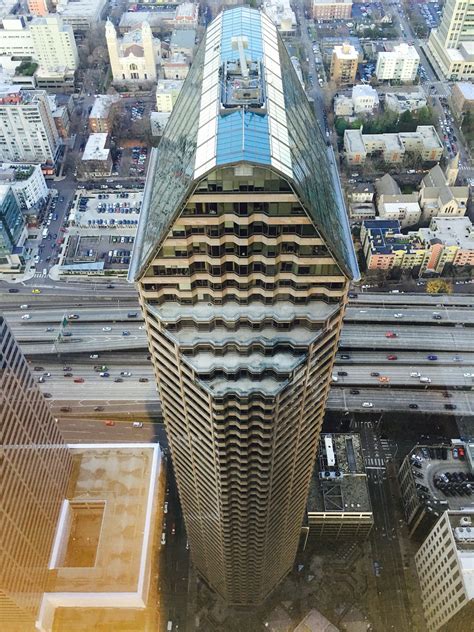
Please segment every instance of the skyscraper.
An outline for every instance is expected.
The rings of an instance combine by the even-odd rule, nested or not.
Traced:
[[[25,632],[34,628],[34,622],[46,585],[48,563],[61,504],[65,494],[72,462],[68,448],[64,443],[44,398],[35,383],[26,361],[5,321],[0,315],[0,409],[2,413],[2,469],[0,507],[0,626],[3,631],[18,630]]]
[[[474,0],[446,0],[440,24],[437,29],[433,29],[428,40],[428,47],[438,63],[446,78],[452,80],[471,79],[474,71]]]
[[[158,151],[152,154],[130,275],[138,286],[193,560],[201,576],[230,604],[249,605],[261,602],[293,567],[350,279],[358,272],[335,164],[274,24],[261,12],[241,7],[221,13],[210,25],[173,110]]]

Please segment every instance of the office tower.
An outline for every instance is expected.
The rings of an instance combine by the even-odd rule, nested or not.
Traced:
[[[2,411],[2,479],[0,503],[0,618],[2,631],[18,630],[25,632],[34,628],[34,623],[43,593],[46,587],[47,569],[61,504],[65,494],[72,463],[70,453],[64,443],[48,407],[34,380],[27,363],[4,319],[0,315],[0,407]]]
[[[210,25],[169,119],[159,150],[152,155],[129,279],[137,282],[194,564],[206,582],[230,604],[249,605],[260,603],[292,567],[295,558],[350,278],[358,273],[332,149],[327,147],[276,27],[264,13],[241,7],[221,13]]]
[[[463,79],[470,80],[474,71],[474,0],[447,0],[443,10],[441,21],[437,29],[432,30],[428,42],[428,47],[438,63],[446,78],[455,81]]]
[[[60,147],[60,139],[54,122],[48,97],[45,91],[39,90],[26,90],[13,86],[3,88],[0,92],[0,160],[16,162],[24,161],[33,163],[54,164],[57,158]]]
[[[416,554],[415,559],[417,571],[420,582],[422,600],[425,617],[429,630],[434,632],[438,630],[452,630],[458,632],[469,632],[473,629],[474,611],[474,585],[472,579],[474,556],[474,512],[472,507],[457,511],[445,511],[431,530]]]
[[[13,191],[12,187],[8,184],[0,184],[0,261],[6,254],[11,254],[17,245],[22,245],[26,237],[26,223],[21,210],[20,205]]]

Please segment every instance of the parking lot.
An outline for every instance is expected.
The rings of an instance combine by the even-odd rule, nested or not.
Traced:
[[[87,228],[111,231],[133,228],[131,234],[135,232],[139,217],[143,195],[141,191],[121,190],[107,190],[100,193],[83,192],[78,197],[69,219],[71,226],[83,228]]]
[[[79,264],[92,264],[103,263],[103,270],[110,271],[126,272],[129,266],[131,253],[135,239],[134,235],[74,235],[69,238],[66,250],[61,265],[72,266]]]

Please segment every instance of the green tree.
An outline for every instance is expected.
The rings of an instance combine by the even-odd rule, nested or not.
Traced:
[[[417,123],[413,115],[410,111],[403,112],[398,121],[398,131],[403,132],[411,132],[415,130]]]

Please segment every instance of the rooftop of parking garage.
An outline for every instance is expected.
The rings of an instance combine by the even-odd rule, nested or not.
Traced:
[[[339,433],[338,434],[321,434],[317,461],[310,487],[307,507],[308,513],[321,512],[332,512],[363,513],[372,512],[359,434]],[[331,439],[334,453],[334,465],[332,465],[326,447],[326,439]]]

